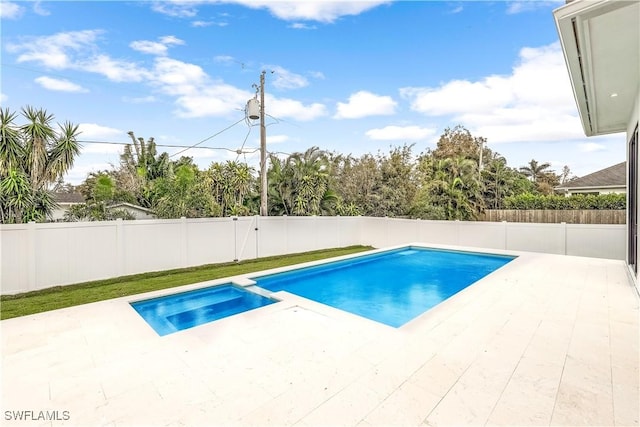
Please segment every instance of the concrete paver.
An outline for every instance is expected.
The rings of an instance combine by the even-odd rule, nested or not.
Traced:
[[[275,426],[358,425],[604,425],[637,426],[640,418],[638,296],[621,261],[528,253],[518,253],[519,258],[400,328],[392,328],[283,292],[278,293],[279,303],[159,338],[128,303],[145,295],[118,299],[0,321],[2,349],[2,425],[31,426],[134,426],[179,425],[196,426],[271,425]],[[68,419],[16,420],[32,410],[31,418],[66,411]]]

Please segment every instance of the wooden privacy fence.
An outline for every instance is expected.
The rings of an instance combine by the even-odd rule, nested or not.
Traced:
[[[580,224],[626,224],[627,210],[486,210],[478,220],[492,222],[499,222],[503,221],[510,222],[543,223],[557,223]]]

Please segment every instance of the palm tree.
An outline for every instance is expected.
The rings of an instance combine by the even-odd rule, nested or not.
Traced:
[[[173,165],[169,158],[169,156],[165,151],[158,156],[156,144],[153,137],[150,137],[146,143],[142,137],[136,137],[133,131],[127,132],[133,143],[126,145],[120,158],[120,168],[115,174],[118,183],[118,187],[134,195],[139,205],[146,207],[152,207],[154,200],[153,181],[160,178],[166,178],[171,176],[173,172]]]
[[[453,220],[457,219],[464,220],[475,219],[484,206],[477,171],[477,165],[474,160],[461,157],[438,159],[430,157],[424,159],[425,179],[426,192],[430,201],[434,206],[443,209],[446,219]]]
[[[194,165],[182,165],[176,168],[174,176],[170,178],[158,178],[159,186],[163,187],[154,206],[155,211],[159,218],[176,218],[183,217],[193,218],[216,217],[221,216],[222,211],[212,192],[213,181],[209,171],[202,172]]]
[[[488,166],[481,172],[485,182],[485,201],[487,205],[494,209],[498,209],[502,208],[504,198],[511,195],[513,191],[514,174],[518,173],[507,167],[506,158],[496,155],[488,161]]]
[[[543,163],[539,164],[536,160],[532,159],[527,166],[521,167],[519,169],[524,175],[530,178],[532,182],[536,183],[540,177],[544,175],[551,166],[550,163]]]
[[[270,213],[275,214],[300,215],[320,215],[333,213],[338,199],[337,195],[330,187],[330,161],[326,153],[317,147],[313,147],[302,153],[295,153],[282,160],[272,155],[270,159],[270,168],[268,172]]]
[[[212,180],[212,191],[215,199],[222,209],[222,215],[247,215],[251,213],[251,209],[247,204],[255,188],[255,184],[254,169],[243,163],[233,161],[229,161],[223,164],[219,163],[212,163],[208,171],[208,173]]]
[[[76,138],[79,133],[78,126],[67,122],[59,126],[57,133],[52,124],[54,116],[41,109],[37,110],[29,106],[20,110],[27,123],[19,127],[13,123],[18,116],[7,109],[0,109],[0,220],[4,223],[20,223],[30,221],[44,221],[56,206],[49,188],[55,185],[73,165],[74,159],[79,153],[81,147]]]

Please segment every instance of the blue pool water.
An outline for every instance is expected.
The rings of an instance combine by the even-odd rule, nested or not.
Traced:
[[[226,284],[152,299],[130,303],[132,307],[141,315],[158,334],[162,336],[199,325],[270,304],[276,301],[238,287],[231,284]]]
[[[511,261],[515,257],[464,252],[437,250],[410,247],[328,264],[271,275],[253,278],[259,287],[274,292],[283,290],[394,327],[399,327],[434,306]]]

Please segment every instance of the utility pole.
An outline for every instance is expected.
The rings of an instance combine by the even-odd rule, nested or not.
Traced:
[[[260,77],[260,170],[261,186],[260,209],[260,216],[268,216],[267,193],[267,183],[266,156],[266,135],[265,116],[264,95],[265,77],[266,71],[263,70]]]

